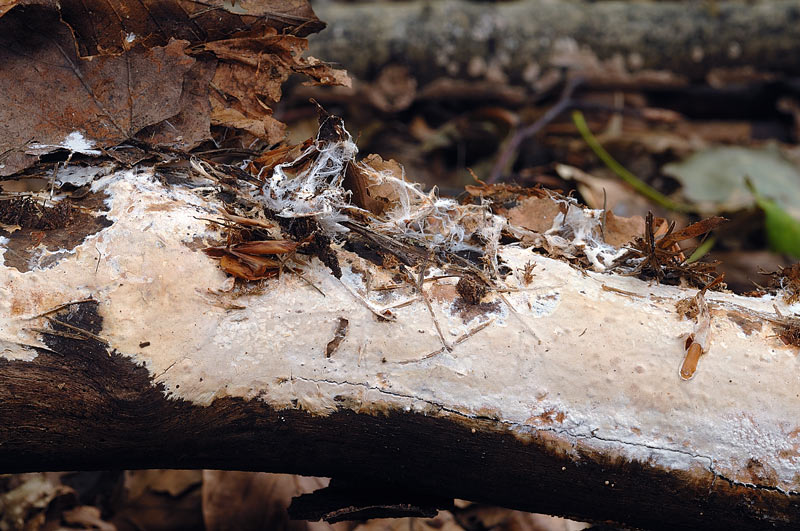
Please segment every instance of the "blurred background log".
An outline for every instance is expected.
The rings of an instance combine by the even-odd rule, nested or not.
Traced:
[[[373,3],[316,2],[315,9],[329,27],[311,40],[310,55],[345,66],[351,75],[360,79],[374,79],[384,66],[397,63],[407,66],[422,85],[441,76],[534,84],[551,68],[612,60],[631,71],[656,70],[675,72],[690,78],[701,78],[714,69],[747,66],[760,70],[800,72],[800,56],[794,53],[800,45],[800,34],[795,30],[800,22],[800,6],[793,0],[761,2],[708,1],[704,2],[556,2],[540,0],[524,0],[494,3],[449,0],[441,2]]]

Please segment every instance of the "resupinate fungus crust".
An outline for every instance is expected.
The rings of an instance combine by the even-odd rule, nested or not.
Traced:
[[[602,212],[585,209],[568,198],[541,193],[558,207],[547,231],[512,225],[492,208],[491,193],[467,205],[427,192],[384,162],[372,165],[359,159],[351,136],[339,125],[314,139],[293,158],[279,163],[261,176],[261,185],[241,183],[245,206],[261,205],[272,214],[253,222],[262,238],[289,239],[288,222],[312,218],[325,237],[342,273],[338,277],[304,246],[314,245],[315,231],[297,242],[296,249],[272,257],[280,273],[254,284],[233,280],[203,248],[228,248],[227,231],[242,216],[217,196],[212,171],[187,173],[185,184],[166,184],[150,169],[129,170],[96,177],[90,187],[105,194],[111,225],[90,235],[51,264],[24,272],[0,262],[0,358],[35,363],[47,310],[72,301],[94,299],[104,324],[97,334],[113,350],[144,366],[170,397],[205,406],[224,396],[263,401],[275,408],[301,408],[317,416],[348,408],[362,412],[372,403],[413,413],[483,418],[486,411],[520,437],[544,432],[569,448],[577,445],[670,470],[698,471],[736,483],[776,489],[788,495],[800,493],[800,428],[785,411],[800,411],[800,370],[796,349],[776,336],[772,327],[742,325],[790,315],[799,307],[771,294],[755,299],[709,289],[703,296],[702,323],[676,312],[676,302],[697,296],[697,288],[665,285],[620,274],[614,263],[625,251],[604,242]],[[456,285],[467,272],[484,285],[474,300],[465,300]],[[354,168],[369,201],[358,204],[345,182]],[[756,478],[746,465],[751,458],[763,464]]]

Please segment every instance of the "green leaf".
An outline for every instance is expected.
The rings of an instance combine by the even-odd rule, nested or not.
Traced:
[[[765,213],[765,226],[770,247],[776,252],[789,255],[796,259],[800,259],[800,222],[784,210],[778,203],[759,194],[748,179],[746,184],[755,197],[756,203]]]
[[[707,215],[742,210],[753,206],[755,193],[748,192],[748,188],[745,184],[745,177],[749,178],[755,191],[763,197],[772,198],[788,213],[800,218],[800,169],[782,156],[776,145],[769,145],[763,148],[753,148],[733,146],[719,146],[700,151],[680,162],[664,165],[663,172],[681,181],[683,195]]]
[[[789,255],[796,259],[800,259],[800,222],[791,216],[776,203],[771,200],[760,198],[756,200],[758,205],[766,214],[765,222],[768,239],[771,248],[777,252]]]

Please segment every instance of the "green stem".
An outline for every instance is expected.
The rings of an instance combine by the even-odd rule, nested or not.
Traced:
[[[715,244],[717,239],[715,236],[711,236],[704,241],[700,246],[699,245],[687,260],[686,260],[685,264],[690,264],[700,260],[704,256],[712,249]]]
[[[594,135],[591,133],[582,113],[579,111],[573,111],[572,116],[573,121],[581,136],[600,160],[611,170],[638,192],[657,204],[669,210],[680,212],[690,212],[694,209],[689,205],[678,203],[647,184],[634,175],[612,157],[601,145]]]

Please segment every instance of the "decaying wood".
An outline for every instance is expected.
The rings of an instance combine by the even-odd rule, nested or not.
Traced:
[[[713,2],[568,2],[540,0],[522,0],[494,3],[453,0],[441,2],[365,3],[331,3],[314,6],[330,28],[311,40],[311,53],[316,57],[346,65],[350,74],[360,79],[373,79],[386,65],[403,64],[422,85],[441,76],[535,84],[547,70],[564,66],[587,67],[590,78],[594,66],[608,82],[610,73],[616,71],[622,83],[625,73],[640,86],[648,84],[646,70],[663,72],[649,78],[651,82],[666,82],[665,72],[673,72],[672,82],[706,75],[711,69],[747,66],[764,71],[800,71],[800,60],[795,52],[800,42],[796,28],[800,20],[800,10],[793,0],[762,2],[717,1]],[[598,68],[606,60],[606,68]]]
[[[205,186],[165,185],[148,171],[115,173],[92,183],[93,193],[106,197],[97,207],[112,225],[94,229],[69,251],[37,250],[24,273],[7,262],[0,264],[0,471],[162,467],[258,470],[334,477],[348,485],[386,485],[386,492],[412,492],[380,502],[395,508],[435,506],[455,497],[587,520],[608,520],[650,529],[796,529],[800,522],[800,388],[797,349],[781,340],[778,322],[789,323],[795,306],[778,296],[747,298],[721,292],[704,293],[711,323],[690,380],[680,377],[689,338],[698,324],[675,310],[677,302],[695,297],[697,290],[649,283],[633,277],[582,270],[517,243],[499,246],[498,259],[506,271],[481,289],[456,288],[460,278],[436,269],[430,256],[407,256],[422,277],[397,273],[411,267],[394,255],[382,258],[333,245],[341,277],[315,258],[301,257],[279,276],[238,286],[202,248],[228,248],[218,213],[224,205]],[[572,206],[569,219],[598,215]]]

